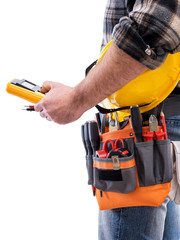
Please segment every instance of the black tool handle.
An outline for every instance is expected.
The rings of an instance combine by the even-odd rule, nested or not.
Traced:
[[[86,156],[86,164],[88,171],[88,184],[91,185],[93,184],[93,149],[92,149],[89,137],[89,122],[86,122],[84,125],[84,136],[87,149],[88,154]],[[94,194],[94,189],[93,192]]]
[[[88,124],[89,126],[89,122],[86,122],[84,125],[84,136],[85,142],[87,149],[87,155],[89,156],[93,155],[93,149],[92,149],[89,137],[89,132],[88,128],[89,130]]]
[[[88,154],[88,152],[85,140],[84,133],[84,125],[82,125],[81,128],[81,135],[84,146],[86,154],[87,156]]]
[[[132,124],[136,138],[137,143],[138,142],[142,142],[143,141],[142,134],[142,122],[140,110],[138,105],[136,106],[134,106],[130,108],[131,114],[131,118]]]
[[[101,131],[101,124],[100,113],[96,113],[95,116],[96,114],[96,118],[99,131]]]
[[[93,154],[95,157],[95,153],[98,149],[99,151],[100,140],[98,128],[97,122],[96,121],[92,121],[90,122],[89,123],[88,127],[89,135],[89,139],[91,143],[91,146],[93,150]]]

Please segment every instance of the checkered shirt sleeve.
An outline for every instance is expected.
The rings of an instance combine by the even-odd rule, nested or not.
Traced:
[[[104,18],[103,37],[102,48],[112,39],[114,39],[115,44],[122,50],[132,57],[146,66],[150,69],[155,69],[161,66],[165,60],[168,53],[172,54],[180,51],[180,0],[108,0]]]

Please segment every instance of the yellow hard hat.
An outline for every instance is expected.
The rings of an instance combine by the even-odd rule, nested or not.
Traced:
[[[168,54],[166,59],[162,66],[155,70],[151,70],[149,69],[139,76],[131,81],[119,90],[114,93],[107,98],[102,103],[105,108],[109,108],[113,109],[127,106],[146,105],[139,108],[142,113],[148,111],[155,107],[165,99],[172,91],[174,89],[180,78],[180,52],[174,54]],[[124,117],[130,116],[130,110],[128,109],[126,110],[118,111],[117,114],[120,122],[124,120]],[[102,52],[100,57],[97,63],[101,60],[104,55],[114,40],[108,43]]]

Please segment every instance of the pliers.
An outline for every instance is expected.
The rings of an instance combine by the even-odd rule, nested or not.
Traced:
[[[158,121],[156,117],[154,116],[156,115],[151,115],[149,119],[149,131],[145,133],[142,134],[142,136],[147,140],[145,141],[161,140],[167,139],[167,134],[164,118],[161,114],[161,122],[163,131],[159,130],[158,129]]]

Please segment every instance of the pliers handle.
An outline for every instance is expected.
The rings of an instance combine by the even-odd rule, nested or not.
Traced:
[[[166,138],[166,133],[161,131],[162,130],[160,130],[151,132],[150,131],[145,133],[144,132],[142,136],[147,140],[145,141],[153,141],[153,139],[156,140],[162,140],[166,139],[165,136]]]
[[[119,147],[118,145],[120,141],[122,145],[121,149],[122,148],[124,148],[124,143],[122,138],[117,139],[114,143],[114,141],[109,139],[105,141],[103,149],[101,150],[96,151],[96,155],[101,158],[106,158],[106,157],[108,154],[109,153],[108,146],[109,142],[111,144],[111,148],[114,149],[120,148]]]
[[[108,150],[108,143],[111,143],[112,149],[114,149],[118,148],[118,143],[121,142],[122,147],[120,148],[124,148],[124,143],[122,138],[117,139],[114,143],[112,140],[106,140],[104,144],[104,149],[106,153],[110,152]]]
[[[154,136],[154,132],[152,132],[148,131],[148,132],[142,134],[142,135],[146,140],[144,141],[153,141]]]

